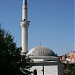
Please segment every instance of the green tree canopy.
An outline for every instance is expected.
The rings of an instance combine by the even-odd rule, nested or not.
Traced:
[[[15,44],[14,39],[11,34],[3,29],[2,28],[0,25],[0,75],[18,75],[16,74],[20,75],[24,74],[20,71],[20,67],[21,69],[24,68],[26,69],[24,72],[31,73],[27,70],[29,67],[28,68],[29,64],[26,62],[31,60],[29,59],[24,58],[27,56],[21,56],[21,48],[17,48],[16,46],[16,42]]]
[[[64,65],[65,70],[64,68],[64,70],[65,74],[63,75],[75,75],[75,63],[67,63],[65,64]]]

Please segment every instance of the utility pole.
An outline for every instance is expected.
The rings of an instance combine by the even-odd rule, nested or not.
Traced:
[[[43,70],[43,75],[44,75],[44,63],[43,65],[43,69],[42,72]]]

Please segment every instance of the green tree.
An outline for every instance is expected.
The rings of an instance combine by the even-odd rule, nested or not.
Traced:
[[[66,64],[64,64],[65,70],[65,75],[75,75],[75,63],[70,64],[68,63]]]
[[[26,56],[21,56],[21,48],[17,48],[16,46],[16,42],[15,44],[14,39],[11,34],[3,29],[2,28],[0,25],[0,75],[18,75],[16,74],[20,75],[24,74],[22,73],[24,72],[28,74],[29,73],[31,72],[27,70],[29,68],[30,68],[28,61],[30,62],[30,59],[25,57],[27,56],[25,55]],[[21,68],[25,68],[26,70],[22,72],[20,69],[20,68],[23,69]]]
[[[29,71],[30,67],[32,67],[31,62],[30,64],[31,60],[28,56],[27,57],[25,52],[25,54],[21,56],[20,68],[22,72],[26,75],[30,75],[32,72]]]

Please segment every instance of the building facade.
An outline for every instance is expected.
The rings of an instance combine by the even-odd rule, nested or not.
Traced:
[[[65,62],[69,61],[67,62],[71,63],[75,63],[75,51],[71,51],[67,54],[59,56],[59,60]]]
[[[46,47],[42,46],[37,46],[39,47],[35,47],[28,52],[28,54],[32,61],[33,61],[32,64],[33,65],[31,69],[29,70],[33,72],[32,73],[31,75],[35,75],[34,72],[36,69],[37,75],[64,75],[64,69],[63,71],[64,67],[63,65],[59,60],[57,56],[56,58],[56,54],[50,49]]]
[[[68,53],[68,57],[67,57],[71,63],[75,63],[75,51],[71,51]]]

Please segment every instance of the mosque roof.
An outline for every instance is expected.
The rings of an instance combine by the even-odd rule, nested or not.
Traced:
[[[50,49],[46,47],[42,46],[38,46],[33,48],[28,52],[29,55],[36,56],[55,56],[55,53]]]

